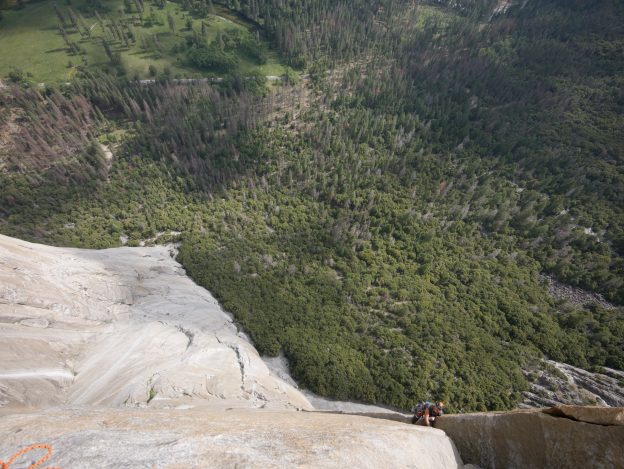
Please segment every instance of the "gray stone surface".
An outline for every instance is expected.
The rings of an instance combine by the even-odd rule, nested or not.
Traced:
[[[271,468],[294,467],[324,468],[347,467],[370,468],[393,467],[444,468],[463,467],[452,441],[440,430],[419,428],[384,419],[297,411],[312,408],[304,395],[272,373],[209,292],[195,285],[172,258],[168,247],[124,248],[95,251],[46,247],[0,236],[0,460],[33,443],[51,444],[54,454],[46,464],[64,469],[138,467],[181,468]],[[30,452],[12,468],[26,467],[39,456]]]
[[[438,418],[435,427],[444,430],[457,446],[463,460],[466,464],[475,464],[483,468],[516,468],[520,469],[543,468],[624,468],[624,425],[603,425],[575,420],[570,417],[600,413],[600,420],[607,423],[610,418],[606,414],[611,414],[611,420],[621,417],[623,409],[578,407],[574,409],[569,408],[565,411],[569,416],[556,416],[539,409],[521,410],[512,412],[448,415]]]
[[[312,408],[300,392],[271,373],[250,343],[239,334],[231,318],[208,292],[191,281],[173,258],[168,247],[122,248],[95,251],[49,247],[0,236],[0,408],[43,408],[60,405],[135,406],[168,407],[204,405],[222,407]]]
[[[245,410],[219,411],[203,407],[188,410],[140,409],[66,410],[26,414],[15,414],[0,418],[0,457],[10,454],[27,443],[38,442],[50,444],[54,452],[49,464],[67,469],[76,468],[194,468],[393,468],[446,469],[463,467],[453,443],[442,431],[363,417],[308,412]]]

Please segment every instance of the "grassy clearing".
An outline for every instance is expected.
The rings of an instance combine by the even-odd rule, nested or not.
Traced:
[[[140,17],[135,5],[116,0],[107,3],[108,11],[97,11],[106,25],[111,21],[127,21],[134,36],[127,47],[122,41],[113,39],[110,31],[105,29],[84,0],[73,0],[69,6],[65,2],[56,4],[66,19],[65,30],[69,41],[76,44],[81,52],[73,53],[65,42],[59,29],[60,21],[54,9],[54,2],[49,0],[26,4],[23,8],[3,10],[0,22],[0,76],[5,77],[14,69],[23,71],[30,80],[35,82],[56,83],[70,81],[79,69],[93,71],[113,68],[101,40],[108,37],[113,53],[119,53],[123,69],[131,77],[147,78],[151,76],[150,67],[161,75],[167,68],[171,76],[190,77],[221,75],[216,72],[194,68],[186,59],[186,54],[178,47],[185,42],[187,37],[201,32],[203,23],[204,37],[208,43],[217,40],[219,34],[231,30],[239,30],[247,34],[251,28],[224,8],[217,6],[214,12],[205,18],[193,17],[176,3],[166,2],[163,9],[145,2],[144,11]],[[282,75],[285,71],[276,53],[269,51],[266,64],[259,65],[243,54],[238,55],[238,68],[232,73],[245,74],[255,71],[265,75]],[[69,8],[83,19],[86,26],[91,29],[91,37],[82,37],[77,28],[69,25]],[[173,31],[169,23],[170,17],[173,21]]]
[[[67,67],[68,57],[64,47],[63,39],[58,33],[57,26],[58,20],[55,15],[52,6],[52,2],[31,4],[20,10],[13,10],[3,11],[3,18],[0,22],[0,75],[5,76],[14,68],[21,69],[41,81],[67,81],[70,71]]]

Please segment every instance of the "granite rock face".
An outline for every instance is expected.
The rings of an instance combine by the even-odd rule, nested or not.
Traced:
[[[383,468],[416,467],[422,469],[447,469],[464,467],[452,442],[442,431],[365,417],[307,412],[242,409],[227,411],[201,407],[194,409],[148,409],[59,410],[30,414],[14,414],[0,418],[0,458],[7,457],[25,444],[36,442],[51,444],[54,454],[48,464],[65,469],[139,467],[178,468],[281,468],[289,467],[312,468]]]
[[[46,247],[0,236],[0,458],[5,460],[25,446],[35,443],[49,443],[55,452],[48,464],[62,468],[173,467],[328,467],[392,467],[447,468],[462,467],[462,461],[484,468],[624,467],[624,409],[566,406],[501,413],[451,415],[438,418],[435,429],[408,425],[409,416],[373,409],[368,416],[311,412],[312,406],[297,388],[270,372],[251,344],[208,292],[194,284],[172,258],[169,247],[123,248],[98,251]],[[37,458],[29,453],[23,464]]]
[[[297,389],[272,374],[243,334],[239,334],[231,318],[208,292],[191,281],[166,247],[108,249],[99,251],[48,247],[0,236],[0,409],[39,408],[62,405],[104,406],[108,407],[131,406],[169,407],[192,406],[311,409],[309,402]]]
[[[138,467],[188,468],[357,467],[363,468],[394,467],[445,468],[464,467],[453,443],[441,430],[419,428],[392,421],[359,416],[304,412],[312,407],[300,390],[271,373],[251,344],[208,292],[194,284],[172,257],[168,247],[107,249],[99,251],[52,248],[0,236],[0,460],[7,460],[12,454],[33,443],[51,444],[54,454],[46,464],[64,469]],[[13,467],[25,467],[39,455],[30,452]]]
[[[439,418],[435,426],[445,431],[457,446],[464,462],[477,465],[483,468],[578,468],[582,467],[603,468],[615,468],[624,467],[624,427],[622,423],[624,412],[623,408],[608,408],[564,406],[550,409],[535,409],[501,413],[492,413],[449,415]]]
[[[559,417],[563,417],[582,422],[606,426],[624,426],[624,408],[609,408],[599,407],[579,406],[565,405],[542,410],[544,413]]]
[[[548,407],[562,405],[590,406],[595,405],[617,407],[624,407],[624,388],[621,384],[624,380],[624,372],[618,370],[602,367],[602,373],[590,372],[571,365],[550,360],[543,360],[538,369],[524,371],[531,381],[530,390],[524,392],[524,400],[521,407]]]

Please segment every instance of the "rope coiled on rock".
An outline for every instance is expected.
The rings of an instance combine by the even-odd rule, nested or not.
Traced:
[[[0,469],[10,469],[10,466],[20,457],[26,453],[33,450],[39,449],[43,449],[47,450],[47,454],[40,458],[40,459],[29,466],[28,469],[35,469],[49,459],[52,455],[53,451],[51,445],[45,444],[33,444],[21,450],[14,454],[5,462],[0,459]],[[46,469],[61,469],[54,467],[49,467]]]

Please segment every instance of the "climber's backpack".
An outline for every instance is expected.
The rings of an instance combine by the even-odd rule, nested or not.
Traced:
[[[423,417],[427,408],[431,405],[429,401],[425,401],[417,404],[414,409],[414,415],[412,419],[412,423],[416,423],[419,419]]]

